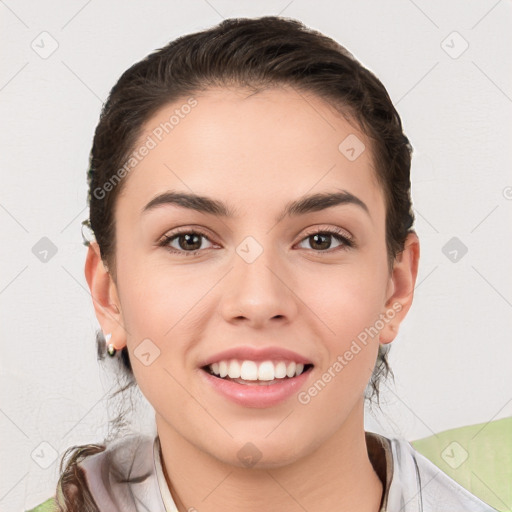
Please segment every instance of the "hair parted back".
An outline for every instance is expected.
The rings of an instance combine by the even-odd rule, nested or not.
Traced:
[[[410,193],[410,172],[412,148],[402,129],[401,120],[385,88],[376,76],[357,61],[349,51],[332,39],[307,27],[298,20],[273,16],[227,19],[212,28],[180,37],[136,63],[123,73],[112,89],[102,109],[91,149],[88,176],[90,215],[84,223],[90,227],[99,246],[102,259],[113,279],[117,283],[115,252],[115,203],[128,176],[119,180],[115,186],[105,187],[105,183],[113,183],[119,170],[123,168],[141,134],[144,124],[160,109],[168,104],[212,88],[225,87],[242,87],[257,91],[275,87],[290,86],[300,93],[312,93],[322,99],[362,131],[370,142],[376,178],[384,193],[386,208],[386,234],[387,256],[390,270],[397,254],[403,250],[405,240],[414,222]],[[59,502],[60,511],[98,511],[76,470],[77,454],[88,451],[87,447],[76,449],[59,480],[58,487],[62,492]],[[381,345],[375,367],[367,389],[367,398],[379,397],[379,382],[391,372],[387,359],[388,346]],[[120,366],[130,381],[121,391],[135,384],[126,346],[121,353]],[[103,336],[99,330],[97,337],[99,359],[105,357]],[[96,445],[89,445],[92,451],[102,449]]]

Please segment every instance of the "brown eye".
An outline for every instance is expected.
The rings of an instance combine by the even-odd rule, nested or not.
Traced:
[[[325,250],[330,248],[331,244],[332,235],[328,234],[324,234],[318,233],[320,234],[310,235],[308,238],[313,249]]]
[[[196,254],[202,250],[210,247],[204,247],[203,240],[207,240],[211,245],[213,245],[210,241],[207,236],[199,232],[193,231],[185,231],[175,234],[165,235],[159,245],[160,245],[166,248],[172,253],[188,255],[192,255]]]
[[[332,252],[335,250],[348,248],[354,246],[352,241],[340,231],[336,230],[331,231],[329,230],[322,230],[311,233],[304,238],[301,243],[308,241],[310,245],[310,248],[316,252],[325,252],[329,249],[333,248]],[[332,238],[338,243],[333,246]]]
[[[195,234],[181,234],[176,237],[179,247],[184,250],[197,250],[201,248],[202,239],[201,241],[201,235]]]

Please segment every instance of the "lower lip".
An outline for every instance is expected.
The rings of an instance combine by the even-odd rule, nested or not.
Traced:
[[[298,376],[280,380],[276,383],[266,385],[264,384],[241,384],[213,376],[201,368],[200,373],[213,388],[222,395],[236,403],[245,407],[264,408],[274,406],[284,401],[294,394],[298,392],[308,378],[313,368],[311,368]]]

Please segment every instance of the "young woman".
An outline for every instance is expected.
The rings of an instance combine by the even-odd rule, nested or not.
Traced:
[[[135,434],[74,450],[58,482],[56,502],[61,511],[271,511],[489,511],[494,510],[449,478],[403,440],[364,431],[364,401],[378,395],[379,381],[388,372],[386,353],[412,303],[420,248],[413,226],[410,193],[411,147],[383,84],[338,43],[290,18],[266,17],[255,19],[229,19],[210,29],[177,39],[128,69],[113,88],[98,123],[91,153],[89,176],[90,226],[96,238],[90,243],[84,270],[101,330],[98,342],[138,386],[155,411],[157,437]]]

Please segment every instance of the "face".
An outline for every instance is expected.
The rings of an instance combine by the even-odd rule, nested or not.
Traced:
[[[342,429],[362,428],[363,395],[375,363],[380,342],[390,342],[406,306],[393,306],[398,288],[395,274],[389,272],[386,254],[384,193],[375,179],[370,144],[362,133],[317,97],[282,88],[253,94],[244,90],[213,89],[196,96],[194,108],[184,108],[186,99],[163,108],[146,123],[139,145],[152,138],[156,143],[126,178],[115,209],[117,282],[112,288],[120,310],[119,322],[103,326],[120,350],[126,343],[138,385],[155,410],[159,433],[168,432],[221,461],[239,466],[243,465],[241,448],[249,442],[258,448],[261,466],[280,466],[307,455]],[[237,360],[244,369],[244,383],[208,374],[203,365],[214,361],[213,369],[222,373],[223,360],[228,362],[227,371],[236,372]],[[173,192],[210,198],[214,203],[196,200],[149,203],[162,194]],[[156,134],[178,109],[183,115],[159,141]],[[283,367],[294,376],[292,362],[306,364],[301,376],[282,378]],[[248,381],[252,370],[271,380]],[[338,194],[326,202],[328,194]]]

